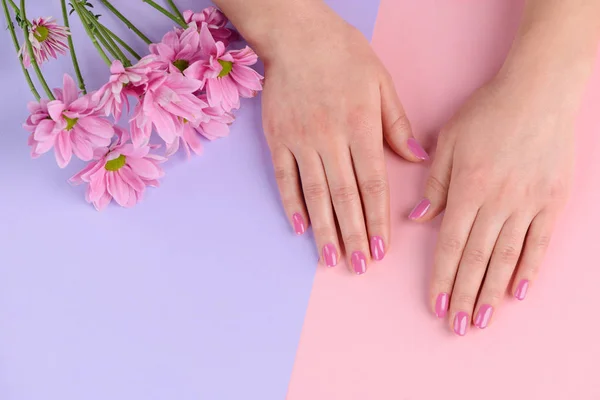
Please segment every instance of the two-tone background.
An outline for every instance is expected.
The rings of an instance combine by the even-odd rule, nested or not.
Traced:
[[[420,195],[428,166],[408,164],[389,154],[394,236],[388,257],[361,277],[352,276],[342,267],[332,270],[319,269],[311,235],[294,236],[279,205],[268,149],[262,136],[259,98],[244,102],[229,138],[206,145],[204,156],[170,162],[161,189],[149,191],[144,201],[131,211],[112,207],[99,214],[83,201],[83,188],[71,188],[65,181],[83,165],[75,163],[60,171],[51,154],[31,161],[21,124],[27,116],[26,103],[31,97],[20,73],[8,32],[0,33],[0,400],[13,400],[360,400],[499,399],[600,399],[600,352],[598,231],[600,226],[600,69],[596,68],[578,124],[577,168],[574,195],[560,223],[542,274],[524,303],[507,300],[486,332],[471,330],[465,338],[454,337],[428,310],[426,288],[439,221],[425,226],[407,222],[405,216]],[[437,131],[474,89],[488,80],[501,65],[520,19],[522,0],[457,1],[443,0],[328,0],[329,4],[371,39],[374,47],[393,75],[417,137],[432,151]],[[114,2],[156,42],[173,25],[140,0],[121,0]],[[78,23],[74,21],[75,45],[89,87],[98,87],[109,75]],[[59,1],[29,0],[29,16],[60,15]],[[43,67],[54,87],[60,85],[62,71],[72,72],[68,58]],[[103,20],[143,52],[142,44],[99,5]],[[199,10],[210,3],[206,0],[179,1],[180,6]]]

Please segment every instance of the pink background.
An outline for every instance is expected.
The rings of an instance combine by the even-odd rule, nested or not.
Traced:
[[[521,303],[508,298],[495,315],[495,323],[485,331],[470,330],[466,337],[460,339],[449,332],[446,323],[434,318],[428,309],[426,291],[439,220],[429,226],[406,222],[405,216],[419,198],[427,171],[426,167],[406,163],[389,154],[394,219],[392,249],[386,260],[361,277],[351,276],[343,266],[333,270],[318,268],[288,394],[288,400],[355,399],[393,400],[424,399],[600,399],[599,361],[600,357],[600,323],[597,318],[600,271],[597,253],[597,230],[600,225],[600,167],[598,161],[600,154],[600,68],[596,68],[578,124],[578,163],[572,200],[558,227],[540,277],[531,289],[527,300]],[[522,9],[522,1],[496,0],[492,1],[382,0],[372,43],[393,75],[417,136],[429,150],[434,149],[436,132],[472,91],[492,76],[500,67],[519,22]]]

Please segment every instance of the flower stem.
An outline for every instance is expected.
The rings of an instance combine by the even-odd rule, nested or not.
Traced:
[[[184,18],[182,14],[178,8],[173,0],[167,0],[167,2],[169,5],[172,11],[180,20],[184,21]]]
[[[95,36],[91,30],[86,17],[82,13],[79,7],[78,0],[73,0],[70,2],[73,7],[78,15],[86,32],[90,38],[94,46],[97,50],[101,57],[108,66],[112,66],[112,63],[98,42]]]
[[[31,61],[31,65],[32,65],[40,83],[42,86],[49,100],[56,100],[46,81],[41,71],[34,54],[31,42],[29,38],[29,29],[24,29],[25,45],[30,56]],[[27,20],[25,5],[25,0],[20,0],[20,15],[23,20]]]
[[[153,42],[146,36],[134,25],[122,14],[107,0],[100,0],[101,3],[119,19],[130,29],[135,33],[147,44],[151,44]]]
[[[12,38],[14,46],[16,51],[19,52],[19,43],[16,34],[14,24],[10,16],[6,0],[2,0],[2,4],[8,28]],[[24,67],[22,54],[19,58],[21,68],[26,80],[33,95],[39,102],[40,96],[33,82],[29,73],[25,67]]]
[[[84,7],[80,6],[83,14],[85,14],[86,18],[92,25],[96,33],[98,38],[105,48],[107,48],[113,57],[121,61],[125,67],[131,66],[131,62],[123,53],[110,36],[105,30],[105,29],[91,12]]]
[[[80,90],[82,90],[83,94],[87,93],[84,80],[82,75],[76,55],[72,38],[70,33],[67,38],[70,52],[70,54],[75,72],[79,86]],[[61,4],[64,24],[66,28],[70,29],[69,21],[66,4],[66,0],[61,0]]]
[[[124,41],[117,35],[113,32],[104,26],[102,26],[106,34],[107,34],[118,43],[128,52],[134,57],[139,60],[141,59],[141,56],[136,52]]]
[[[188,28],[184,21],[171,13],[169,11],[158,4],[151,0],[141,0],[144,2],[148,4],[169,18],[179,25],[184,28]]]

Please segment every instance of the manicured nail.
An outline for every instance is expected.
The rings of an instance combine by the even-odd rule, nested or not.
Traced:
[[[437,317],[439,318],[443,318],[446,316],[449,302],[448,301],[449,297],[448,293],[440,293],[437,298],[436,300],[435,311]]]
[[[431,206],[431,203],[429,199],[425,198],[418,203],[410,213],[409,215],[409,219],[414,220],[416,220],[422,218],[427,212]]]
[[[338,259],[338,255],[336,247],[332,244],[328,244],[323,247],[323,251],[322,251],[325,262],[328,267],[333,267],[337,265]]]
[[[487,326],[492,315],[494,310],[492,306],[487,304],[483,304],[480,308],[476,317],[475,322],[475,326],[479,327],[481,329],[485,329]]]
[[[527,292],[529,284],[529,280],[524,279],[519,282],[515,295],[516,299],[521,300],[521,301],[525,299]]]
[[[466,333],[469,317],[467,313],[461,311],[456,314],[454,321],[454,332],[460,336],[464,336]]]
[[[293,213],[293,223],[295,232],[297,235],[301,235],[305,233],[306,229],[305,225],[304,220],[301,214],[297,213]]]
[[[427,153],[415,138],[410,138],[407,140],[407,144],[410,151],[418,158],[422,160],[429,160],[429,156]]]
[[[366,271],[366,259],[365,255],[361,252],[357,251],[352,254],[351,259],[352,265],[354,270],[357,275],[361,275],[365,273]]]
[[[381,261],[384,257],[385,253],[385,248],[384,243],[382,238],[378,236],[375,236],[371,238],[370,247],[371,245],[371,252],[373,259],[377,261]]]

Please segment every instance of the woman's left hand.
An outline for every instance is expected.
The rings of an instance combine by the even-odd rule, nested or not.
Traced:
[[[551,85],[541,84],[535,80],[499,75],[496,79],[479,90],[443,129],[439,137],[436,154],[423,199],[411,213],[410,219],[428,221],[446,209],[436,249],[431,290],[431,306],[438,317],[443,318],[448,315],[451,328],[459,335],[464,335],[471,323],[480,328],[487,327],[508,288],[514,297],[523,300],[538,271],[551,236],[555,220],[568,196],[574,158],[573,124],[579,100],[561,90],[552,92]]]

